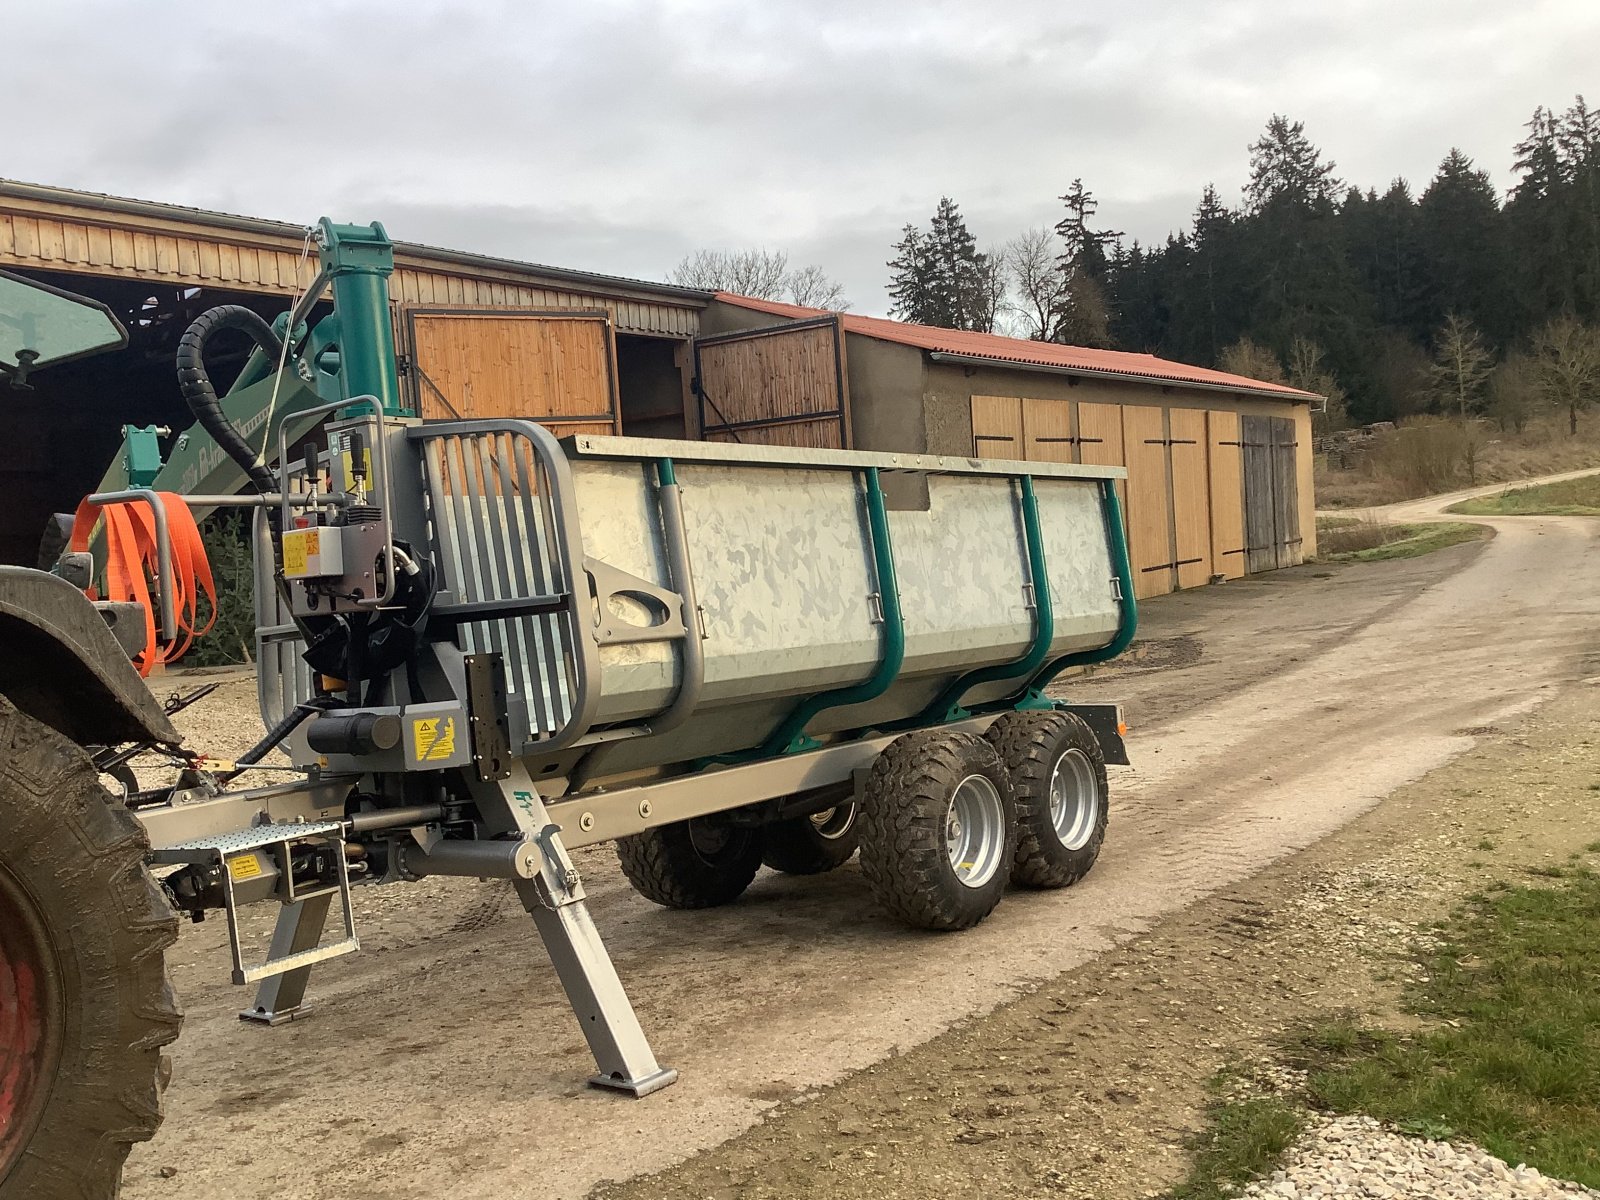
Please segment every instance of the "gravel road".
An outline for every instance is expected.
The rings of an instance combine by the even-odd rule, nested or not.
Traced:
[[[1307,567],[1166,598],[1148,605],[1140,657],[1075,685],[1082,697],[1128,699],[1136,768],[1116,772],[1111,834],[1099,868],[1071,892],[1013,895],[979,929],[949,938],[906,933],[874,914],[854,866],[816,880],[764,875],[738,905],[707,913],[666,913],[632,895],[605,849],[580,854],[594,913],[660,1057],[683,1072],[680,1084],[639,1104],[585,1091],[586,1052],[527,920],[502,886],[443,880],[364,894],[359,916],[368,953],[329,965],[312,984],[318,1015],[279,1030],[242,1028],[234,1017],[246,997],[224,984],[220,922],[190,928],[174,953],[176,982],[189,1011],[163,1131],[130,1159],[124,1197],[385,1197],[578,1197],[598,1182],[656,1170],[740,1132],[775,1104],[916,1044],[1090,958],[1169,913],[1340,827],[1401,785],[1471,747],[1481,732],[1538,704],[1556,684],[1591,675],[1599,594],[1593,525],[1576,518],[1494,520],[1495,538],[1408,562]],[[255,730],[237,719],[239,745]]]

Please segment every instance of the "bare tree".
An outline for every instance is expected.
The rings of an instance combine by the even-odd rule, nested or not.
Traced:
[[[788,273],[786,253],[758,248],[738,251],[699,250],[687,256],[669,273],[668,281],[679,286],[728,291],[755,298],[776,300],[782,297],[783,285]]]
[[[818,266],[810,265],[790,273],[786,278],[784,285],[788,300],[798,305],[836,312],[846,311],[850,306],[843,296],[843,285],[830,277]]]
[[[1066,276],[1060,267],[1053,233],[1050,229],[1041,227],[1025,232],[1004,245],[999,255],[1014,298],[1007,307],[1023,322],[1026,336],[1033,340],[1056,341],[1067,296]]]
[[[1491,373],[1488,382],[1488,412],[1497,422],[1503,432],[1521,434],[1527,423],[1538,392],[1533,365],[1527,355],[1521,352],[1513,352]]]
[[[1533,371],[1538,389],[1545,400],[1568,414],[1570,434],[1577,435],[1578,412],[1593,402],[1600,391],[1600,333],[1568,314],[1552,320],[1536,333],[1533,340]]]
[[[1223,350],[1219,358],[1219,370],[1262,382],[1285,384],[1286,380],[1282,366],[1277,357],[1270,349],[1257,343],[1245,336]]]
[[[1318,432],[1327,432],[1344,427],[1346,421],[1345,392],[1325,363],[1322,349],[1311,339],[1296,335],[1292,340],[1288,360],[1287,381],[1292,386],[1324,397],[1323,410],[1315,415],[1314,422]]]
[[[1434,360],[1429,373],[1430,391],[1443,405],[1455,406],[1461,420],[1466,421],[1470,410],[1475,410],[1480,406],[1485,385],[1493,365],[1493,357],[1470,322],[1451,312],[1435,336]]]
[[[844,312],[849,306],[843,299],[843,288],[819,267],[812,265],[790,271],[787,253],[759,248],[737,251],[699,250],[684,257],[668,275],[668,281],[676,285],[712,291],[725,291],[757,299],[782,300],[805,306]]]

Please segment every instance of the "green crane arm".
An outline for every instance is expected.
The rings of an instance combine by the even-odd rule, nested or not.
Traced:
[[[381,224],[338,225],[323,217],[314,232],[320,271],[294,310],[280,316],[275,327],[280,337],[293,339],[274,402],[275,364],[259,349],[253,352],[232,388],[219,402],[225,415],[267,463],[274,459],[281,428],[292,442],[308,431],[315,419],[301,415],[318,405],[370,395],[378,399],[386,415],[406,415],[399,393],[387,281],[393,269],[393,246]],[[137,487],[190,495],[229,495],[246,487],[245,470],[221,450],[198,423],[180,434],[162,463],[153,428],[124,427],[124,451],[109,466],[96,491],[111,492]],[[333,311],[307,330],[304,322],[325,291],[332,291]],[[197,518],[210,510],[197,505]]]

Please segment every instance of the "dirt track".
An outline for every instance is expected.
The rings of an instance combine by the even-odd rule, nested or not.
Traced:
[[[125,1197],[213,1196],[498,1197],[580,1196],[595,1183],[657,1169],[739,1132],[774,1103],[920,1042],[1081,962],[1165,914],[1337,828],[1402,784],[1471,746],[1476,733],[1541,701],[1556,683],[1589,675],[1599,606],[1593,523],[1572,518],[1498,520],[1496,539],[1408,562],[1302,569],[1163,599],[1147,607],[1141,658],[1077,684],[1078,694],[1128,699],[1137,768],[1115,772],[1112,833],[1099,868],[1080,887],[1058,894],[1013,894],[981,928],[952,938],[906,933],[874,915],[854,867],[809,881],[764,874],[740,904],[713,913],[664,913],[632,895],[604,849],[580,856],[596,917],[661,1058],[684,1072],[680,1085],[638,1104],[584,1091],[585,1050],[527,921],[503,887],[462,881],[365,894],[361,914],[365,954],[327,966],[312,986],[321,1011],[309,1021],[273,1031],[241,1027],[234,1017],[246,996],[225,984],[220,921],[188,930],[175,955],[175,977],[189,1013],[162,1134],[130,1159]]]

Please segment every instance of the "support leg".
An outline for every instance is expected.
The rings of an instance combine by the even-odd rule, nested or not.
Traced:
[[[262,979],[253,1006],[239,1013],[242,1020],[274,1026],[309,1015],[310,1006],[303,1001],[312,966],[308,965]],[[268,954],[269,961],[312,949],[319,943],[333,898],[333,894],[322,894],[281,907]]]
[[[480,785],[479,802],[486,815],[495,812],[496,824],[537,844],[540,866],[534,877],[516,882],[523,905],[532,916],[599,1068],[589,1083],[643,1097],[676,1081],[677,1070],[659,1066],[610,958],[587,911],[582,883],[559,837],[560,828],[552,822],[525,769],[516,764],[504,780]]]
[[[538,879],[519,882],[518,889],[526,909],[531,913],[599,1069],[588,1081],[595,1086],[616,1089],[641,1097],[672,1084],[677,1078],[676,1070],[659,1066],[582,898],[550,907]]]

